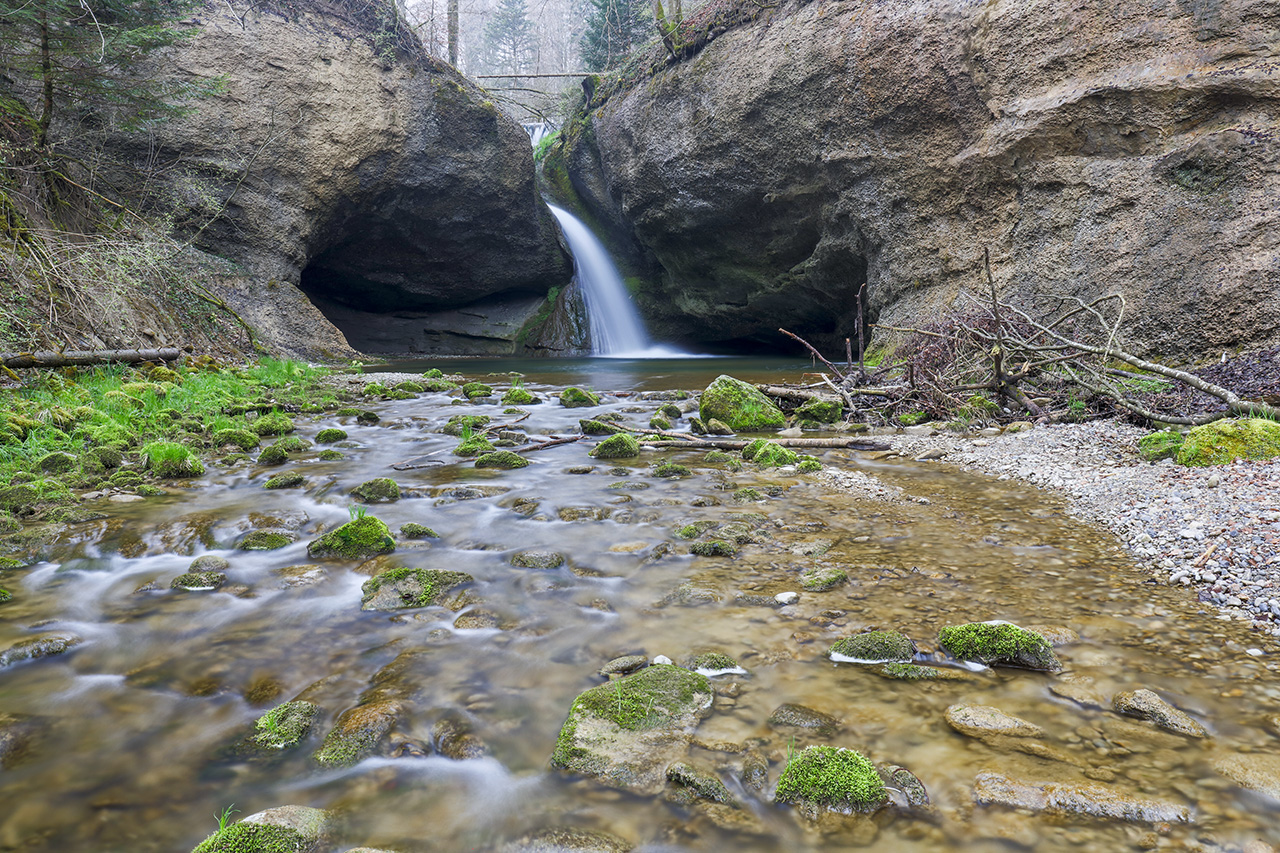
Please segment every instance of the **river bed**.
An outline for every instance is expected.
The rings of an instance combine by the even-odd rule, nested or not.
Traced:
[[[334,851],[365,845],[406,852],[491,850],[543,828],[566,826],[608,831],[645,850],[1105,850],[1196,846],[1228,850],[1280,836],[1280,808],[1214,771],[1223,756],[1280,754],[1269,719],[1280,710],[1280,685],[1256,635],[1197,606],[1184,593],[1148,582],[1109,535],[1068,517],[1063,505],[1031,487],[931,465],[833,449],[818,455],[827,466],[871,474],[904,494],[896,500],[869,500],[833,490],[811,476],[706,463],[702,451],[653,451],[615,463],[588,458],[594,438],[531,453],[529,468],[483,471],[449,454],[457,439],[438,433],[450,416],[475,413],[515,422],[495,402],[458,404],[442,393],[380,405],[377,426],[331,416],[298,419],[300,436],[338,425],[350,434],[341,461],[320,461],[315,447],[288,466],[306,475],[306,488],[265,492],[263,482],[279,470],[240,462],[136,503],[97,503],[107,518],[69,529],[47,562],[5,576],[16,598],[1,611],[0,647],[47,632],[70,632],[84,641],[67,654],[0,670],[0,712],[30,717],[39,730],[26,759],[0,774],[0,851],[186,851],[216,828],[215,815],[233,804],[240,816],[287,803],[334,809],[346,817]],[[733,656],[748,674],[717,676],[714,710],[699,728],[691,758],[717,769],[749,819],[728,821],[667,799],[622,792],[548,768],[558,731],[576,694],[603,681],[595,670],[620,654],[686,658],[711,649]],[[361,612],[359,562],[308,559],[306,543],[349,519],[353,486],[392,475],[409,496],[368,509],[395,530],[409,521],[431,526],[441,538],[400,543],[394,556],[404,564],[464,571],[474,576],[473,602],[462,608]],[[935,637],[943,625],[996,619],[1066,629],[1062,674],[987,669],[952,682],[901,682],[826,657],[832,641],[868,628],[900,630],[918,642],[922,660],[946,664]],[[857,748],[878,764],[903,764],[925,782],[933,807],[811,822],[768,798],[790,750],[815,742]],[[640,426],[660,404],[638,393],[662,387],[699,388],[729,363],[694,358],[647,375],[622,363],[524,364],[527,388],[545,399],[520,425],[532,436],[573,435],[580,417],[615,411]],[[973,780],[985,770],[1040,782],[1088,783],[1191,808],[1191,825],[1130,823],[1038,814],[973,803]],[[346,770],[320,769],[310,757],[337,715],[371,695],[394,695],[404,710],[377,754]],[[307,744],[271,763],[245,762],[223,752],[265,709],[303,693],[324,710]],[[1043,727],[1052,759],[965,736],[948,727],[943,712],[955,703],[991,705]],[[1208,726],[1209,739],[1183,738],[1111,712],[1108,696],[1149,687]],[[674,530],[703,519],[745,522],[753,531],[734,558],[693,556]],[[442,719],[463,720],[489,755],[461,762],[430,754],[433,727]],[[204,553],[227,558],[229,584],[217,592],[172,592],[168,582]],[[768,717],[783,702],[809,706],[841,721],[829,736],[769,726]],[[557,406],[550,383],[578,382],[632,393],[580,410]],[[266,527],[296,530],[298,542],[273,552],[235,549],[245,531]],[[769,785],[759,793],[738,781],[742,750],[749,746],[768,759]],[[822,593],[801,589],[800,572],[822,566],[845,568],[851,582]],[[530,548],[563,552],[567,564],[549,571],[513,567],[512,554]],[[1051,692],[1066,682],[1101,698],[1098,708]],[[681,480],[653,476],[657,461],[679,462],[694,472]],[[774,378],[805,369],[792,359],[742,378]],[[295,586],[279,570],[311,563],[322,569]],[[430,454],[442,463],[401,472],[390,465]],[[759,501],[734,501],[743,486],[773,493]],[[514,369],[510,363],[466,363],[467,372]],[[798,603],[772,607],[773,595],[799,591]]]

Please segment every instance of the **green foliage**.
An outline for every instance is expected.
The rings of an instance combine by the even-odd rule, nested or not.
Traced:
[[[547,152],[554,143],[560,139],[560,131],[556,130],[543,136],[534,148],[534,156],[535,162],[540,162],[545,157]]]
[[[220,832],[226,829],[229,823],[231,815],[239,812],[234,807],[233,802],[220,813],[215,815],[218,822],[218,831]]]
[[[825,746],[809,746],[797,754],[791,754],[779,780],[775,798],[777,802],[804,803],[835,810],[873,811],[888,801],[884,785],[871,762],[855,750]]]
[[[204,467],[189,449],[182,445],[174,442],[154,442],[144,447],[143,451],[148,461],[147,467],[155,476],[163,478],[185,478],[198,476],[204,473]]]
[[[527,70],[534,60],[537,47],[537,39],[532,22],[529,18],[525,0],[501,0],[491,13],[483,31],[484,61],[491,71],[516,74]]]
[[[1172,430],[1163,430],[1143,436],[1138,442],[1139,454],[1144,460],[1153,461],[1169,458],[1175,458],[1186,438],[1182,434]]]
[[[653,26],[647,5],[639,0],[589,0],[584,31],[579,44],[583,66],[590,71],[604,71],[611,70],[621,65],[636,46],[645,42]]]

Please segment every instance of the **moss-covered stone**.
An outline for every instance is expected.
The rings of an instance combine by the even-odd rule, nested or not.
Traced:
[[[674,534],[677,538],[687,540],[695,539],[702,535],[705,531],[712,529],[718,526],[718,522],[711,520],[701,520],[681,526],[674,531]]]
[[[548,570],[555,569],[563,565],[566,557],[558,552],[542,550],[525,550],[516,553],[510,558],[511,565],[521,568]]]
[[[19,515],[28,515],[40,507],[72,503],[76,500],[66,485],[55,479],[49,478],[41,478],[14,484],[0,489],[0,509]]]
[[[376,478],[365,482],[352,489],[351,495],[361,502],[368,503],[391,503],[400,500],[401,494],[399,486],[392,478]]]
[[[848,576],[844,568],[825,566],[808,569],[801,574],[800,582],[803,589],[814,592],[826,591],[848,582]]]
[[[718,803],[729,804],[734,802],[734,798],[721,780],[710,770],[701,768],[684,761],[679,761],[668,766],[666,772],[667,780],[694,798],[707,800]]]
[[[400,533],[403,538],[418,539],[423,538],[439,538],[439,534],[431,528],[415,522],[409,522],[402,525],[399,530]]]
[[[293,421],[286,414],[277,411],[260,416],[250,426],[251,430],[261,436],[281,436],[293,432],[295,428]]]
[[[395,551],[395,541],[385,523],[371,515],[351,521],[308,544],[308,553],[311,558],[336,557],[351,560],[364,559]]]
[[[654,470],[654,476],[667,479],[676,479],[690,476],[692,472],[685,466],[674,463],[664,463],[657,466]]]
[[[969,676],[949,670],[903,662],[889,662],[870,668],[877,674],[892,680],[917,681],[921,680],[956,679],[965,679]]]
[[[470,457],[493,453],[495,449],[492,443],[482,434],[477,434],[459,442],[452,451],[455,456]]]
[[[814,421],[820,424],[831,424],[840,420],[843,410],[840,402],[815,399],[810,399],[797,408],[794,413],[797,419]]]
[[[695,542],[690,548],[690,553],[705,557],[732,557],[736,555],[737,551],[736,547],[728,541],[714,539],[705,541]]]
[[[9,603],[12,599],[12,593],[8,590],[0,587],[0,604]]]
[[[302,473],[295,471],[290,471],[286,472],[282,472],[268,479],[264,485],[264,489],[273,490],[303,487],[306,482],[306,478]]]
[[[600,419],[592,418],[594,419],[582,419],[578,421],[582,432],[586,435],[603,435],[607,436],[625,432],[624,428]]]
[[[600,404],[600,397],[593,392],[570,386],[562,391],[559,398],[560,404],[565,407],[571,408],[596,406]]]
[[[752,385],[722,374],[706,388],[701,396],[699,414],[703,421],[719,420],[736,432],[755,432],[781,429],[786,423],[785,414],[770,400]]]
[[[229,826],[208,837],[193,849],[192,853],[291,853],[312,849],[312,845],[297,831],[285,827],[241,822]]]
[[[327,444],[345,440],[348,438],[347,432],[338,428],[326,428],[319,431],[316,436],[317,443]]]
[[[445,377],[443,371],[438,368],[431,368],[421,374],[424,379],[441,379]]]
[[[396,390],[411,394],[417,394],[425,392],[424,384],[410,380],[406,380],[398,383],[394,387]]]
[[[986,665],[1001,665],[1048,671],[1059,671],[1062,667],[1050,644],[1038,634],[1008,623],[968,623],[961,625],[944,627],[939,633],[939,644],[949,653],[960,660],[977,662]]]
[[[792,803],[825,810],[869,812],[874,811],[886,803],[888,798],[883,782],[872,763],[860,753],[850,749],[825,746],[809,746],[790,758],[779,780],[775,801],[781,803]]]
[[[1163,430],[1143,436],[1138,442],[1139,454],[1144,460],[1151,461],[1175,458],[1185,440],[1185,436],[1178,432],[1171,430]]]
[[[42,472],[52,474],[63,474],[71,471],[76,467],[77,461],[75,456],[69,453],[61,451],[56,451],[43,455],[37,462],[37,468]]]
[[[104,469],[114,469],[119,467],[123,462],[123,452],[117,447],[103,446],[94,448],[89,452],[96,457]]]
[[[248,551],[256,551],[277,550],[291,544],[297,540],[297,535],[288,531],[269,529],[249,531],[239,542],[238,549]]]
[[[345,455],[341,452],[333,449],[327,449],[322,451],[321,451],[318,457],[321,461],[339,461],[345,459]]]
[[[650,419],[649,424],[650,429],[666,431],[670,430],[672,427],[671,423],[666,419],[660,416],[655,416]]]
[[[519,454],[508,450],[502,450],[483,454],[476,459],[475,467],[480,468],[515,469],[525,467],[530,464],[528,460]]]
[[[695,435],[705,435],[708,431],[706,424],[700,417],[694,416],[689,417],[690,432]]]
[[[354,764],[373,752],[395,723],[401,709],[394,701],[378,701],[361,705],[344,712],[337,720],[314,757],[318,764],[328,767],[345,767]]]
[[[254,726],[255,730],[248,740],[258,748],[277,751],[291,748],[299,744],[309,733],[320,709],[316,704],[302,700],[296,700],[279,705],[259,717]]]
[[[362,585],[361,610],[390,610],[426,607],[437,603],[443,595],[460,585],[474,581],[473,576],[461,572],[419,568],[399,567],[382,572]]]
[[[712,691],[708,677],[673,665],[657,664],[581,693],[575,700],[558,737],[551,763],[556,767],[596,777],[607,784],[647,793],[655,793],[666,784],[665,768],[682,756],[692,733],[711,705]]]
[[[259,465],[267,466],[271,466],[283,464],[288,461],[289,457],[288,451],[282,447],[276,445],[272,445],[263,449],[259,456],[257,461]]]
[[[462,386],[463,395],[469,399],[492,396],[493,392],[492,387],[486,384],[478,382],[469,382]]]
[[[679,406],[672,403],[665,403],[657,410],[657,414],[673,422],[678,420],[684,415]]]
[[[530,392],[523,388],[519,387],[513,387],[504,393],[501,399],[502,404],[509,406],[531,405],[543,402]]]
[[[1280,423],[1260,418],[1224,419],[1193,428],[1187,435],[1176,455],[1176,461],[1182,465],[1196,467],[1226,464],[1238,460],[1263,460],[1280,457]]]
[[[217,571],[186,572],[171,581],[170,588],[192,591],[205,591],[218,589],[226,583],[226,576],[223,572]]]
[[[745,671],[734,658],[721,652],[706,652],[694,656],[683,664],[685,668],[708,675],[726,673],[744,673]]]
[[[627,458],[640,455],[640,447],[638,441],[633,436],[620,432],[605,439],[589,452],[589,456],[602,459]]]
[[[377,413],[369,410],[360,410],[356,415],[357,422],[364,425],[371,425],[379,423],[381,419]]]
[[[273,446],[279,447],[289,453],[303,452],[311,448],[311,443],[301,436],[293,435],[288,435],[273,442]]]
[[[212,446],[219,447],[233,446],[245,451],[252,450],[260,444],[260,437],[255,433],[246,429],[227,428],[215,431],[211,438]]]
[[[425,379],[422,383],[424,391],[436,393],[447,392],[459,388],[458,384],[444,379],[437,378]]]
[[[142,483],[142,478],[140,474],[135,471],[129,470],[122,470],[115,473],[108,478],[108,482],[113,486],[124,489],[133,488]]]
[[[869,631],[835,641],[828,653],[834,659],[846,659],[864,662],[910,662],[914,657],[916,649],[911,640],[901,633],[889,631]]]
[[[68,634],[56,634],[37,637],[15,643],[0,653],[0,669],[23,662],[63,654],[82,642],[81,638]]]
[[[812,456],[800,456],[797,466],[797,471],[804,474],[815,473],[822,470],[823,466],[821,462],[816,458]]]
[[[492,421],[488,415],[455,415],[450,418],[441,431],[445,434],[460,437],[468,430],[475,432],[485,427]]]
[[[798,453],[771,441],[765,441],[757,444],[758,440],[748,445],[743,451],[744,459],[748,458],[755,464],[762,467],[778,467],[797,464],[799,460]],[[746,455],[748,449],[753,449],[750,457]],[[753,448],[752,445],[758,445]]]
[[[735,502],[740,503],[757,502],[765,499],[765,495],[760,491],[754,488],[746,487],[733,491],[732,498]]]

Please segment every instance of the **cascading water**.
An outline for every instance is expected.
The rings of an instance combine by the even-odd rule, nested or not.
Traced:
[[[680,357],[688,355],[669,347],[653,345],[649,339],[637,310],[625,288],[624,284],[605,247],[583,223],[567,211],[553,205],[548,206],[560,225],[575,261],[575,268],[586,304],[590,327],[592,355],[619,358],[665,358]]]

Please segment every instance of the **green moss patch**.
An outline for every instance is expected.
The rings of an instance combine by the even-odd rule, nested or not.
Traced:
[[[732,543],[722,540],[713,539],[694,543],[690,548],[690,553],[705,557],[732,557],[736,555],[737,549]]]
[[[264,749],[279,750],[294,747],[307,736],[320,710],[318,706],[306,701],[299,700],[282,704],[272,709],[260,717],[255,723],[255,732],[250,739],[252,743]]]
[[[830,810],[867,812],[874,811],[886,803],[888,798],[883,783],[874,766],[867,758],[854,750],[827,746],[810,746],[791,757],[781,775],[775,796],[775,802],[802,804]]]
[[[288,461],[289,457],[288,451],[282,447],[273,445],[265,448],[261,452],[257,461],[259,465],[267,466],[271,466],[283,464]]]
[[[710,520],[701,520],[681,526],[675,530],[674,535],[678,538],[686,540],[695,539],[702,535],[705,531],[717,527],[718,522]]]
[[[303,487],[306,481],[305,476],[299,472],[295,471],[290,471],[278,474],[268,479],[264,485],[264,489],[273,490]]]
[[[397,483],[392,478],[376,478],[360,484],[351,491],[351,495],[361,502],[368,503],[389,503],[398,501],[401,497],[401,492]]]
[[[519,454],[511,451],[504,450],[483,454],[476,459],[475,467],[482,468],[514,469],[526,467],[530,464],[528,460]]]
[[[362,585],[361,610],[388,610],[426,607],[438,602],[443,595],[460,585],[474,581],[473,576],[460,572],[430,569],[398,567],[379,574]]]
[[[841,404],[834,401],[812,399],[807,401],[796,409],[794,413],[797,419],[814,421],[820,424],[831,424],[837,422],[841,418],[843,411]]]
[[[171,580],[170,588],[192,591],[205,591],[218,589],[226,583],[226,575],[221,571],[198,571],[185,573]]]
[[[251,430],[261,436],[280,436],[293,432],[295,428],[293,421],[285,414],[279,411],[259,416],[250,426]]]
[[[238,544],[238,549],[246,551],[259,551],[276,550],[291,544],[297,540],[297,535],[290,532],[278,530],[255,530],[246,534]]]
[[[402,525],[399,530],[402,537],[407,538],[439,538],[439,534],[431,528],[415,522],[409,522]]]
[[[816,567],[807,570],[801,574],[800,581],[802,588],[808,591],[817,592],[826,591],[848,582],[848,575],[844,569],[836,567]]]
[[[640,447],[638,441],[633,436],[623,433],[619,433],[603,440],[592,449],[588,455],[595,458],[605,459],[634,457],[640,455]]]
[[[208,837],[193,849],[192,853],[297,853],[311,848],[311,842],[297,831],[286,827],[241,822],[232,825]]]
[[[1176,454],[1176,461],[1182,465],[1196,467],[1226,464],[1236,460],[1263,460],[1280,457],[1280,423],[1260,418],[1224,419],[1193,428],[1188,434]]]
[[[796,452],[783,447],[775,442],[758,439],[748,444],[742,451],[743,458],[762,467],[778,467],[798,464],[799,457]]]
[[[494,452],[495,448],[489,440],[482,434],[477,434],[463,440],[452,451],[454,455],[466,457],[478,456]]]
[[[1050,644],[1040,635],[1008,623],[968,623],[961,625],[944,627],[939,633],[939,643],[949,653],[960,660],[977,662],[986,665],[1005,665],[1045,671],[1059,671],[1062,667]]]
[[[587,435],[602,435],[607,436],[627,431],[624,428],[600,419],[593,418],[579,420],[579,424],[582,432]]]
[[[561,392],[559,399],[561,405],[569,408],[598,406],[601,398],[593,392],[571,386]]]
[[[492,419],[486,415],[455,415],[450,418],[441,431],[445,434],[460,437],[468,430],[475,432],[487,426]]]
[[[786,423],[785,415],[771,400],[751,385],[726,375],[721,375],[706,388],[701,396],[699,414],[704,422],[714,418],[722,422],[736,432],[755,432],[781,429]]]
[[[869,631],[838,640],[830,647],[829,654],[835,660],[843,659],[860,662],[910,662],[914,657],[916,649],[911,640],[901,633],[888,631]]]
[[[260,442],[259,436],[255,433],[246,429],[229,428],[216,430],[211,437],[211,443],[216,447],[233,446],[245,451],[256,448]]]
[[[316,442],[324,444],[333,443],[347,439],[348,435],[344,430],[337,428],[326,428],[319,431],[316,436]]]
[[[395,551],[395,541],[385,523],[371,515],[347,523],[308,544],[308,553],[312,558],[335,557],[351,560],[364,559]]]
[[[685,466],[674,463],[664,463],[657,466],[654,470],[654,476],[669,479],[675,479],[690,476],[692,472]]]
[[[541,400],[528,391],[523,388],[514,387],[505,392],[500,401],[505,405],[510,406],[530,405],[540,403]]]
[[[461,390],[466,398],[471,399],[490,396],[494,393],[492,387],[486,384],[478,382],[471,382],[463,385]]]

